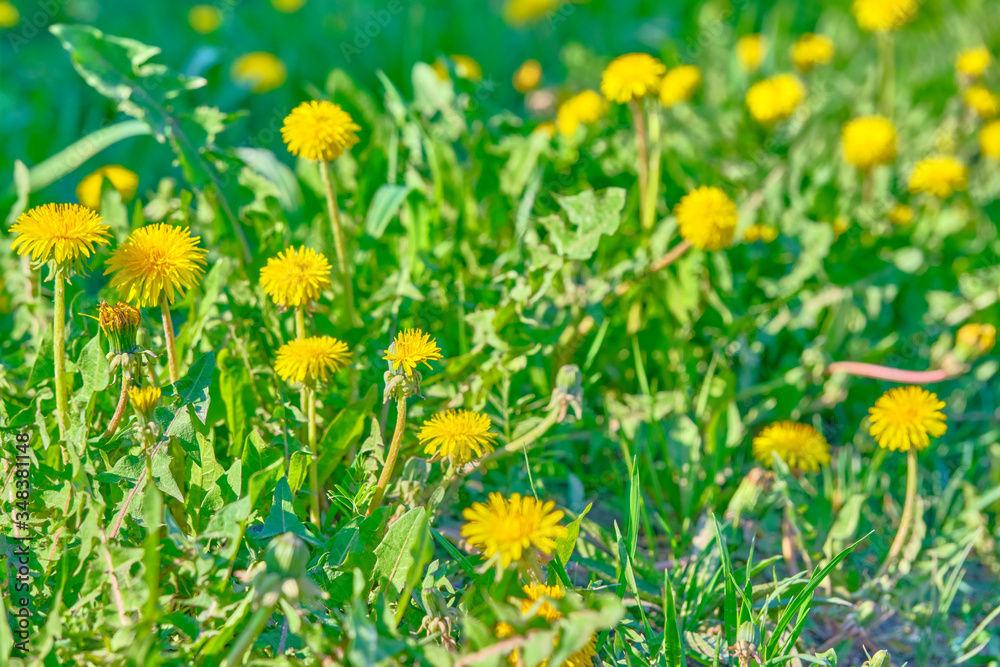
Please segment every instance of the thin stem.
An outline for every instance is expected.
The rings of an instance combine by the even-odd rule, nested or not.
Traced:
[[[888,569],[898,556],[909,533],[914,516],[914,511],[917,493],[918,481],[918,468],[917,451],[914,447],[907,451],[907,480],[905,500],[898,530],[879,573],[883,573]]]
[[[894,105],[895,70],[895,50],[893,33],[889,31],[877,33],[877,38],[879,57],[880,87],[880,108],[883,115],[891,119],[893,115]]]
[[[376,489],[369,506],[367,516],[372,515],[380,506],[398,457],[403,433],[405,428],[407,409],[406,396],[400,396],[397,400],[397,418],[394,432],[381,474],[378,480]]]
[[[304,387],[302,393],[307,413],[307,440],[311,458],[310,468],[311,504],[310,512],[311,520],[316,526],[320,528],[320,488],[318,474],[318,461],[316,415],[316,404],[314,390],[309,387]]]
[[[273,610],[275,605],[274,604],[267,606],[261,606],[255,611],[247,626],[241,633],[233,644],[231,649],[221,664],[222,667],[228,667],[242,663],[244,654],[253,644],[262,631]]]
[[[841,361],[830,364],[826,370],[827,374],[844,373],[851,375],[908,384],[927,384],[945,381],[951,377],[950,373],[944,369],[921,371],[911,371],[862,362]]]
[[[143,488],[147,473],[145,469],[143,469],[126,499],[124,504],[117,517],[109,538],[113,539],[117,537],[124,519],[128,512],[129,506],[140,488]],[[148,458],[153,459],[165,441],[161,440],[153,449]],[[148,451],[149,444],[144,442]],[[151,473],[149,478],[152,479]]]
[[[324,187],[334,240],[336,256],[345,294],[348,326],[354,327],[354,306],[353,285],[346,254],[346,244],[338,210],[334,185],[330,174],[329,165],[326,161],[320,161],[319,166],[322,180]]]
[[[130,379],[123,369],[121,380],[122,387],[118,403],[114,415],[109,423],[106,431],[102,437],[106,439],[110,438],[114,435],[121,420],[128,403],[128,394],[131,384]]]
[[[656,224],[656,207],[658,195],[661,169],[661,146],[660,139],[661,117],[658,105],[653,105],[648,117],[649,147],[650,155],[648,177],[645,191],[643,192],[642,229],[651,230]]]
[[[299,341],[305,338],[305,323],[304,312],[305,306],[298,306],[295,310],[295,317],[296,337]]]
[[[874,181],[872,169],[867,169],[862,171],[862,202],[866,205],[871,205],[874,201]]]
[[[53,338],[54,374],[57,409],[57,419],[59,427],[60,439],[65,440],[69,425],[68,388],[65,363],[65,349],[66,343],[65,322],[66,318],[65,307],[65,278],[61,273],[57,272],[54,278],[54,305]]]
[[[795,552],[794,533],[789,516],[790,508],[787,503],[782,515],[781,532],[782,533],[781,546],[782,554],[790,573],[794,574],[799,571],[798,562]]]
[[[650,264],[646,272],[646,276],[651,275],[665,268],[670,265],[686,253],[692,246],[690,242],[686,240],[682,240],[664,255]],[[623,296],[637,281],[626,281],[617,285],[613,293],[616,296]]]
[[[165,294],[161,296],[160,304],[165,338],[165,345],[167,350],[169,374],[172,383],[177,383],[179,379],[179,367],[175,347],[175,338],[173,325],[169,305]]]
[[[638,158],[637,171],[640,196],[640,219],[644,224],[647,217],[645,197],[647,187],[649,162],[647,148],[647,137],[645,120],[640,104],[637,100],[633,100],[629,103],[632,111],[636,133],[636,139]]]
[[[111,588],[113,601],[114,601],[120,623],[123,627],[129,625],[129,620],[125,612],[123,600],[111,555],[107,545],[108,539],[105,534],[105,531],[101,527],[99,534],[107,566],[107,571]]]

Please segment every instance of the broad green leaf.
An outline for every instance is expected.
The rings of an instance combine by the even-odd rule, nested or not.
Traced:
[[[566,196],[555,195],[556,199],[568,218],[568,222],[558,215],[549,215],[539,221],[547,230],[550,238],[558,254],[564,258],[576,260],[588,260],[597,249],[602,236],[614,234],[620,226],[625,202],[625,190],[620,188],[608,188],[600,196],[592,190],[587,190],[576,195]]]
[[[422,567],[427,563],[421,563],[412,553],[415,544],[421,543],[429,545],[427,512],[422,506],[410,510],[389,527],[384,538],[375,550],[376,562],[374,573],[375,580],[380,584],[387,600],[392,601],[398,600],[408,579],[411,567]]]
[[[215,353],[211,351],[195,361],[190,368],[185,376],[181,377],[176,384],[175,389],[183,404],[191,404],[194,409],[194,414],[204,423],[207,415],[210,399],[209,390],[215,365]]]
[[[293,533],[309,543],[318,544],[316,540],[308,531],[295,512],[292,499],[293,495],[286,477],[282,477],[276,483],[271,510],[258,536],[263,539],[289,532]]]
[[[591,509],[594,504],[590,503],[577,518],[566,525],[567,531],[566,536],[556,539],[556,553],[563,564],[568,564],[575,549],[576,543],[579,535],[581,522]]]
[[[379,390],[372,384],[362,399],[350,404],[339,413],[332,421],[318,444],[320,458],[318,463],[319,469],[319,482],[322,486],[340,463],[351,445],[361,437],[364,426],[372,412]]]
[[[391,221],[398,213],[400,208],[413,188],[408,185],[385,184],[379,187],[374,196],[365,220],[365,232],[374,239],[380,239]]]

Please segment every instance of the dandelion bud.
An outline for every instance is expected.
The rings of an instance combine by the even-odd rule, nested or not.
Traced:
[[[299,577],[304,575],[309,561],[309,551],[302,539],[289,531],[274,538],[268,545],[265,556],[265,562],[269,571],[291,577]]]
[[[869,660],[865,662],[863,667],[891,667],[890,657],[888,652],[884,650],[880,650],[873,656]]]
[[[129,391],[129,396],[132,407],[141,418],[146,422],[150,421],[153,412],[162,394],[159,387],[143,387],[141,388],[134,388]]]
[[[105,301],[99,305],[99,323],[102,331],[108,339],[110,350],[113,355],[131,354],[137,350],[136,338],[140,321],[140,313],[139,309],[123,302],[112,305]]]
[[[754,623],[747,621],[740,625],[737,631],[737,641],[742,641],[747,642],[755,646],[761,644],[761,634],[759,629]]]
[[[956,334],[956,344],[955,353],[965,361],[973,360],[990,352],[996,343],[996,328],[989,324],[969,323],[961,327]]]

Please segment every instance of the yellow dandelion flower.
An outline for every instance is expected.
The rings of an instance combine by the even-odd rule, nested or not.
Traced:
[[[532,133],[546,134],[550,139],[555,136],[557,129],[556,123],[552,121],[545,121],[538,124],[532,131]]]
[[[193,6],[189,11],[187,16],[189,24],[193,30],[201,34],[208,34],[217,30],[221,25],[223,21],[223,13],[219,8],[213,5],[202,4]]]
[[[450,457],[457,467],[494,451],[496,435],[490,432],[491,422],[487,415],[467,410],[450,410],[435,415],[429,420],[425,421],[418,435],[419,440],[426,454],[443,458]]]
[[[136,412],[148,418],[156,406],[162,395],[160,387],[154,386],[148,386],[146,387],[137,387],[129,389],[129,397],[131,405]]]
[[[563,616],[561,612],[551,605],[548,600],[562,600],[567,592],[560,585],[550,586],[534,583],[522,587],[523,592],[528,598],[521,601],[521,614],[527,614],[539,601],[543,601],[535,611],[534,616],[539,616],[550,622],[557,620]]]
[[[978,357],[986,354],[992,350],[995,345],[997,332],[995,326],[989,324],[969,323],[962,326],[956,334],[956,344],[964,352],[966,357]]]
[[[1000,110],[1000,97],[990,91],[986,87],[979,85],[973,85],[966,89],[963,94],[963,101],[970,108],[981,118],[988,119],[996,117]]]
[[[912,193],[927,192],[941,198],[947,198],[955,191],[961,191],[966,188],[968,176],[968,168],[962,163],[956,159],[948,156],[936,156],[921,160],[915,167],[909,178],[908,188]]]
[[[695,247],[704,250],[717,250],[727,247],[731,244],[738,218],[736,205],[723,190],[713,186],[702,186],[682,197],[674,212],[678,222],[681,236]]]
[[[914,218],[914,212],[911,206],[901,204],[897,204],[889,211],[888,216],[889,221],[896,225],[906,225],[911,223]]]
[[[854,0],[852,10],[861,30],[883,32],[899,29],[914,18],[918,9],[918,0]]]
[[[756,72],[759,68],[766,56],[769,46],[767,38],[760,34],[752,34],[741,37],[736,44],[736,52],[738,61],[744,70],[750,73]]]
[[[277,11],[285,13],[294,13],[303,7],[307,0],[271,0],[271,4]]]
[[[945,402],[939,400],[936,394],[930,392],[920,387],[908,386],[890,389],[881,396],[869,410],[871,424],[869,432],[881,447],[892,450],[907,451],[912,447],[921,450],[930,445],[929,436],[938,437],[946,432],[946,417],[940,410],[946,406]]]
[[[542,76],[542,70],[541,65],[537,60],[529,59],[522,64],[515,72],[512,79],[512,83],[516,91],[523,94],[535,89],[540,83]]]
[[[293,340],[285,344],[278,350],[274,367],[275,371],[283,380],[295,383],[309,383],[326,380],[330,375],[337,372],[349,362],[350,358],[347,344],[331,336],[318,336]]]
[[[767,426],[755,437],[752,444],[753,454],[756,459],[766,466],[772,465],[774,452],[791,468],[809,472],[818,472],[821,466],[830,464],[830,447],[823,435],[810,425],[787,421],[781,421]]]
[[[516,27],[522,26],[536,22],[558,9],[560,5],[560,0],[507,0],[503,9],[503,15],[506,22]]]
[[[448,57],[452,64],[455,74],[458,78],[473,81],[480,81],[482,78],[482,69],[478,62],[474,59],[466,55],[460,54],[454,54]],[[449,72],[447,64],[444,60],[438,58],[432,66],[435,72],[442,81],[447,81],[449,78]]]
[[[835,49],[833,40],[826,36],[807,32],[789,47],[789,54],[794,66],[800,71],[807,72],[816,66],[828,64],[833,58]]]
[[[405,375],[412,375],[417,366],[422,362],[430,369],[429,360],[442,360],[441,351],[436,342],[431,336],[419,330],[409,329],[398,333],[394,341],[381,359],[389,361],[395,373],[401,366]]]
[[[700,68],[692,65],[680,65],[667,71],[660,85],[660,100],[662,105],[669,108],[686,101],[690,100],[702,79]]]
[[[995,120],[984,125],[979,134],[979,144],[982,154],[988,158],[996,160],[1000,160],[1000,120]]]
[[[282,129],[282,137],[292,154],[305,159],[331,161],[356,144],[359,140],[356,133],[361,129],[352,119],[350,115],[338,105],[328,101],[317,101],[313,100],[301,104],[291,111],[284,121]]]
[[[82,270],[82,261],[95,252],[96,245],[109,245],[110,227],[102,223],[103,218],[89,208],[75,204],[46,204],[35,207],[20,215],[8,231],[18,234],[11,247],[20,256],[30,256],[33,263],[38,264],[53,260],[60,266]]]
[[[553,500],[543,503],[532,497],[523,498],[516,492],[507,500],[500,493],[490,493],[488,503],[476,503],[463,511],[463,516],[468,522],[461,527],[461,535],[473,546],[483,550],[487,557],[499,556],[502,567],[506,568],[512,562],[521,560],[526,550],[534,549],[544,554],[550,554],[555,549],[556,539],[566,536],[566,528],[558,524],[565,514],[555,508]]]
[[[138,174],[120,165],[108,165],[99,168],[82,179],[76,189],[77,197],[81,204],[96,211],[100,209],[102,185],[106,179],[120,194],[123,202],[131,201],[135,196],[138,185]]]
[[[769,243],[773,241],[777,238],[779,232],[777,228],[761,224],[753,224],[744,231],[744,241],[751,243],[759,240],[765,243]]]
[[[836,239],[849,228],[850,222],[848,218],[844,216],[837,216],[831,224]]]
[[[746,97],[746,104],[753,118],[757,121],[764,124],[771,124],[789,118],[805,96],[805,89],[800,80],[792,74],[780,74],[774,77],[757,82],[748,91]]]
[[[280,87],[285,81],[287,77],[287,70],[285,64],[276,56],[267,52],[252,52],[243,55],[236,59],[231,67],[230,74],[233,82],[242,87],[249,88],[253,93],[262,94]]]
[[[897,153],[897,137],[895,127],[891,121],[881,116],[867,116],[854,119],[843,125],[841,143],[845,160],[853,166],[866,171],[878,165],[890,164],[895,158]]]
[[[644,53],[630,53],[615,58],[602,73],[601,91],[608,100],[622,104],[639,99],[647,95],[658,92],[661,80],[666,72],[666,66],[655,57]]]
[[[136,348],[136,337],[141,318],[139,309],[123,302],[112,305],[104,301],[99,304],[98,322],[102,331],[108,339],[111,353],[116,355],[134,352]]]
[[[581,125],[589,125],[597,122],[604,116],[607,110],[607,102],[603,97],[593,90],[585,90],[564,101],[558,109],[555,124],[562,135],[569,137],[573,136]]]
[[[113,253],[107,263],[105,275],[114,272],[110,283],[127,302],[137,302],[139,306],[157,305],[163,297],[171,304],[188,289],[196,286],[204,273],[206,251],[197,245],[200,238],[191,235],[190,230],[165,223],[157,223],[136,229]]]
[[[283,307],[296,307],[305,305],[309,302],[317,300],[325,289],[332,286],[331,267],[325,256],[310,248],[300,247],[297,249],[289,248],[268,259],[266,266],[260,271],[260,285],[276,304]]]
[[[0,2],[0,28],[12,28],[18,25],[20,18],[20,14],[18,10],[14,5],[7,1]]]
[[[977,79],[982,75],[992,62],[992,56],[988,49],[984,46],[980,46],[962,51],[957,57],[955,67],[960,74],[972,79]]]

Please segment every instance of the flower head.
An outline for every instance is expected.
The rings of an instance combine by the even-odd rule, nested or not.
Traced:
[[[429,360],[442,360],[441,351],[436,342],[431,336],[419,330],[409,329],[397,333],[396,338],[382,358],[389,361],[393,372],[398,372],[401,366],[404,374],[410,376],[420,363],[424,363],[430,369]]]
[[[110,283],[126,301],[136,302],[141,306],[157,305],[163,296],[171,304],[188,289],[196,285],[204,272],[206,251],[196,245],[201,238],[192,236],[188,228],[183,228],[164,223],[155,223],[135,230],[112,254],[107,264],[105,274],[114,273]]]
[[[271,3],[274,8],[280,12],[287,13],[294,13],[304,6],[306,0],[271,0]]]
[[[543,601],[535,611],[535,616],[540,616],[550,622],[557,620],[563,616],[561,612],[552,606],[546,599],[557,601],[563,599],[566,593],[565,589],[558,585],[554,586],[549,586],[534,583],[521,587],[527,598],[521,601],[521,614],[528,614],[538,601]]]
[[[957,57],[955,67],[959,74],[971,79],[976,79],[981,76],[992,62],[992,57],[988,49],[984,46],[980,46],[962,51]]]
[[[911,223],[914,218],[914,212],[911,206],[900,204],[895,204],[888,214],[889,221],[896,225],[906,225]]]
[[[850,164],[866,171],[876,166],[890,163],[895,159],[897,150],[897,137],[895,127],[891,121],[881,116],[867,116],[854,119],[845,124],[842,130],[841,144],[845,160]]]
[[[503,15],[506,22],[516,27],[523,26],[538,21],[557,9],[560,4],[560,0],[506,0],[503,10]]]
[[[569,137],[574,135],[580,125],[587,125],[595,123],[603,117],[607,110],[607,101],[593,90],[585,90],[564,101],[557,111],[556,126],[563,135]]]
[[[854,0],[852,10],[861,30],[883,32],[899,29],[915,17],[918,7],[918,0]]]
[[[769,243],[775,240],[780,232],[777,228],[761,224],[753,224],[744,231],[744,241],[751,243],[759,240],[765,243]]]
[[[738,217],[735,203],[719,188],[712,186],[702,186],[682,197],[674,212],[678,222],[681,236],[697,248],[707,250],[717,250],[727,247],[731,244]]]
[[[743,69],[750,73],[756,72],[762,63],[767,53],[769,46],[767,38],[760,34],[752,34],[741,37],[736,44],[736,52],[738,60]]]
[[[110,227],[102,223],[103,218],[90,209],[76,204],[47,204],[35,207],[20,215],[9,231],[18,234],[11,247],[20,256],[30,256],[33,263],[37,265],[54,259],[57,267],[82,271],[83,258],[89,258],[97,245],[109,245]]]
[[[984,125],[979,134],[979,145],[982,153],[985,157],[1000,161],[1000,120],[995,120]]]
[[[631,53],[617,57],[607,66],[602,75],[601,91],[608,100],[622,104],[638,99],[658,91],[662,78],[666,71],[665,65],[655,57],[644,53]]]
[[[291,153],[304,159],[330,161],[338,157],[358,142],[357,132],[361,129],[340,106],[331,102],[312,100],[301,104],[291,111],[285,119],[281,130],[283,139]]]
[[[805,93],[804,87],[798,78],[790,74],[781,74],[755,83],[748,91],[746,97],[746,104],[753,118],[760,123],[771,124],[788,118],[796,109],[804,97]]]
[[[11,28],[17,26],[20,20],[20,14],[17,8],[8,1],[5,0],[0,3],[0,28]]]
[[[119,192],[123,201],[128,202],[135,196],[138,185],[138,175],[130,170],[119,165],[108,165],[99,168],[82,179],[76,189],[77,196],[81,204],[96,211],[100,209],[102,185],[105,180],[109,181],[114,188]]]
[[[981,118],[988,119],[995,117],[1000,111],[1000,98],[985,87],[980,85],[973,85],[966,89],[963,94],[963,101],[970,108]]]
[[[251,52],[238,57],[233,63],[230,73],[233,82],[242,87],[249,88],[253,93],[262,94],[280,87],[285,81],[287,77],[287,70],[283,61],[273,54],[266,52]]]
[[[529,59],[520,66],[513,75],[512,82],[516,91],[523,94],[535,89],[539,84],[542,77],[542,69],[540,64],[537,60]]]
[[[800,71],[807,72],[816,66],[828,64],[832,60],[835,50],[833,39],[826,36],[812,33],[806,33],[789,48],[789,54],[794,66]]]
[[[350,358],[347,344],[331,336],[319,336],[293,340],[285,344],[278,350],[274,369],[283,380],[295,383],[309,383],[326,380],[331,374],[335,373],[348,363]]]
[[[660,85],[660,100],[662,105],[668,108],[689,100],[701,82],[701,71],[694,65],[680,65],[667,71]]]
[[[193,6],[188,13],[188,22],[192,29],[201,34],[208,34],[217,30],[221,25],[223,21],[223,13],[219,8],[213,5],[202,4]]]
[[[969,323],[962,326],[956,334],[956,345],[963,354],[964,359],[972,359],[986,354],[992,350],[996,342],[996,327],[991,324]]]
[[[296,307],[304,305],[319,298],[324,289],[333,285],[330,277],[331,267],[324,255],[310,248],[300,247],[297,249],[289,248],[268,259],[266,266],[260,271],[260,284],[266,294],[270,296],[277,305],[285,307]]]
[[[940,198],[947,198],[955,191],[961,191],[966,188],[968,176],[968,168],[962,163],[956,159],[948,156],[937,156],[923,159],[916,165],[909,178],[908,187],[911,193],[928,192]]]
[[[830,464],[830,447],[823,435],[810,425],[787,421],[781,421],[767,426],[753,439],[753,456],[765,466],[771,466],[775,452],[790,468],[811,472],[817,472],[821,466]]]
[[[148,419],[162,395],[161,389],[157,386],[139,387],[129,389],[129,396],[130,402],[134,410],[146,419]]]
[[[460,466],[493,451],[496,435],[490,432],[491,422],[487,415],[467,410],[451,410],[434,415],[430,420],[425,421],[419,433],[419,439],[424,448],[425,454],[451,458],[454,465]]]
[[[123,302],[112,305],[105,301],[100,303],[98,321],[102,331],[108,339],[111,353],[117,355],[128,353],[135,351],[137,333],[141,318],[139,309]]]
[[[453,66],[455,75],[459,78],[471,81],[480,81],[482,78],[482,69],[478,62],[469,56],[461,54],[454,54],[448,57]],[[435,72],[442,81],[447,81],[449,78],[448,66],[444,60],[438,59],[432,66]]]
[[[566,536],[566,528],[558,524],[565,514],[555,508],[553,500],[543,503],[532,497],[523,498],[516,492],[507,500],[498,493],[490,493],[488,503],[476,503],[462,512],[467,522],[461,529],[461,534],[471,545],[483,550],[488,558],[499,556],[503,569],[512,562],[521,560],[526,550],[535,549],[544,554],[550,554],[555,548],[557,539]]]
[[[871,424],[869,432],[881,447],[892,450],[907,451],[912,447],[921,450],[930,445],[929,436],[938,437],[946,432],[945,415],[940,411],[946,404],[938,399],[937,395],[919,387],[909,386],[890,389],[881,396],[869,410]]]

